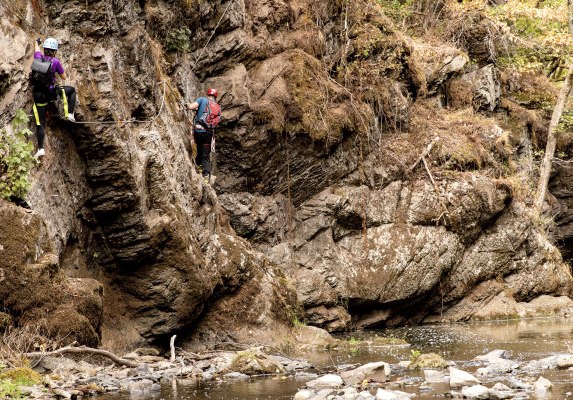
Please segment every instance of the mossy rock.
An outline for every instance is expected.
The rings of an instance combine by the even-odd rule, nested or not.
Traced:
[[[426,369],[447,368],[449,365],[441,356],[435,353],[428,353],[424,354],[420,354],[413,357],[408,367],[410,369]]]
[[[252,349],[254,350],[249,350],[238,352],[232,360],[229,369],[230,371],[239,372],[247,375],[270,374],[284,373],[284,367],[268,357],[258,349]]]
[[[20,367],[3,371],[0,375],[0,393],[2,393],[2,387],[7,386],[13,387],[26,386],[32,386],[38,384],[42,381],[42,376],[38,373],[29,367]]]

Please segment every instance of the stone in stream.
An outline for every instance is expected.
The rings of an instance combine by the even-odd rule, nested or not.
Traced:
[[[461,391],[464,398],[471,399],[490,399],[490,391],[487,387],[477,384],[479,385],[475,385],[468,387],[463,387]]]
[[[542,359],[537,360],[533,360],[526,364],[524,367],[525,370],[530,370],[536,371],[546,369],[554,369],[559,368],[560,364],[565,365],[571,360],[571,355],[567,354],[563,354],[561,355],[557,355],[546,357]]]
[[[131,394],[145,394],[151,392],[160,391],[161,388],[159,384],[154,383],[152,380],[147,379],[143,379],[138,381],[132,382],[128,385],[128,389]]]
[[[373,396],[370,392],[366,391],[363,391],[359,393],[355,400],[375,400],[375,396]]]
[[[508,380],[509,387],[513,389],[527,390],[531,390],[531,385],[516,378],[510,377]]]
[[[358,395],[358,391],[353,387],[352,387],[344,389],[343,394],[338,396],[341,400],[354,400],[356,399]]]
[[[424,378],[426,383],[442,383],[446,381],[446,377],[444,372],[442,371],[428,369],[424,369]]]
[[[415,394],[410,394],[405,392],[399,391],[386,390],[384,389],[379,388],[376,393],[376,395],[375,399],[378,400],[410,400],[413,396],[414,398]]]
[[[306,386],[310,388],[332,388],[342,386],[344,383],[343,379],[339,376],[334,374],[328,374],[315,379],[310,381],[306,383]]]
[[[315,394],[316,393],[307,389],[303,389],[301,390],[300,390],[294,395],[293,400],[307,400],[314,396]]]
[[[475,360],[483,361],[487,361],[490,363],[499,359],[507,359],[509,356],[509,352],[505,350],[498,349],[490,352],[484,355],[480,355],[475,357]]]
[[[223,375],[223,378],[231,380],[244,380],[249,379],[249,375],[244,374],[237,372],[231,372]]]
[[[78,365],[74,360],[65,357],[45,356],[41,360],[35,368],[38,372],[43,373],[47,371],[58,372],[58,373],[65,372],[77,369]]]
[[[391,370],[389,364],[385,362],[375,362],[373,363],[369,363],[352,370],[340,373],[342,378],[347,385],[353,385],[359,382],[366,380],[370,380],[378,382],[387,382],[387,376],[390,375]]]
[[[540,397],[545,396],[552,386],[552,383],[547,379],[541,376],[540,376],[538,380],[534,383],[534,391],[536,395]]]
[[[454,387],[467,386],[473,384],[480,383],[480,381],[472,375],[466,372],[453,367],[449,367],[450,381],[450,387]]]
[[[500,382],[498,382],[491,388],[490,393],[492,398],[503,400],[503,399],[507,399],[515,397],[515,392],[510,388],[504,384]]]
[[[420,354],[414,358],[408,366],[409,369],[421,369],[430,368],[434,369],[439,368],[445,368],[449,366],[449,365],[445,359],[439,355],[435,353],[428,353],[426,354]]]
[[[573,355],[564,355],[563,358],[559,359],[557,364],[557,368],[562,369],[566,369],[572,367],[573,367]]]
[[[487,367],[479,368],[476,374],[485,376],[490,375],[498,375],[511,372],[515,369],[519,368],[519,364],[518,364],[513,361],[500,358],[495,359],[490,359],[490,363]]]

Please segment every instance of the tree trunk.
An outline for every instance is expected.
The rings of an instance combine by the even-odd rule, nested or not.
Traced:
[[[555,132],[563,112],[567,99],[571,93],[573,82],[573,64],[570,68],[558,98],[557,103],[554,109],[549,127],[546,146],[545,155],[541,166],[537,192],[537,196],[535,202],[535,208],[539,214],[541,214],[549,180],[552,166],[552,161],[554,156],[557,138]],[[573,36],[573,9],[572,0],[568,0],[569,26],[570,30]]]
[[[572,89],[573,75],[573,65],[569,70],[569,71],[559,95],[557,103],[553,111],[548,133],[545,153],[543,161],[541,166],[535,205],[536,210],[541,213],[547,189],[552,166],[552,162],[555,151],[557,138],[555,132],[556,128],[558,124],[564,109],[566,101]]]

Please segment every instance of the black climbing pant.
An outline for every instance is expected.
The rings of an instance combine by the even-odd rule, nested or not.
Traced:
[[[76,100],[76,91],[74,87],[68,86],[57,86],[52,90],[45,88],[33,88],[33,96],[34,102],[33,109],[36,126],[36,133],[39,149],[44,147],[46,115],[46,110],[48,103],[57,100],[58,96],[62,100],[64,111],[64,117],[67,118],[68,114],[74,112]]]
[[[202,175],[208,177],[211,175],[211,166],[210,157],[212,146],[212,142],[214,135],[212,132],[204,131],[206,132],[199,132],[195,131],[194,134],[195,141],[197,148],[196,165],[202,169]]]

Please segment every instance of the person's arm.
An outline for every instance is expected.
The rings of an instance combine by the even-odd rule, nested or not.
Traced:
[[[39,52],[41,51],[38,41],[40,39],[36,39],[35,41],[34,39],[34,53]]]
[[[195,111],[199,108],[199,104],[196,100],[195,102],[186,104],[186,108],[189,110]]]
[[[65,81],[67,78],[66,73],[64,72],[60,74],[59,75],[62,81]]]

